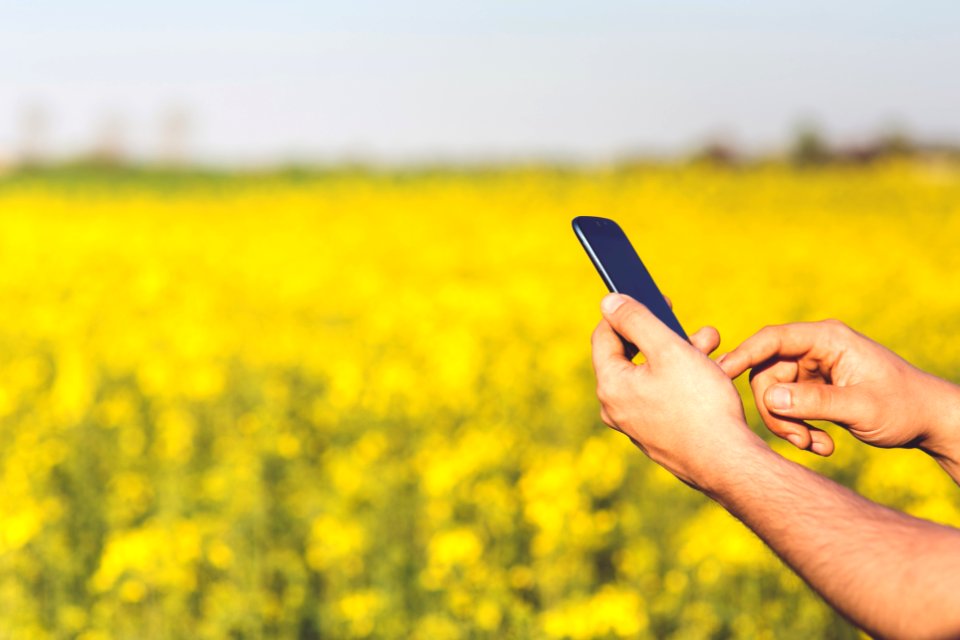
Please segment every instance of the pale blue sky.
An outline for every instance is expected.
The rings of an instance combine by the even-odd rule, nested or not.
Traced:
[[[148,157],[157,151],[157,123],[164,111],[176,104],[192,113],[191,153],[205,161],[233,163],[266,162],[292,158],[327,160],[353,155],[390,161],[442,159],[558,157],[600,160],[635,150],[685,152],[706,137],[722,136],[752,149],[780,145],[799,118],[814,117],[835,137],[854,142],[896,122],[919,136],[960,140],[960,3],[947,1],[663,2],[488,0],[481,2],[239,2],[170,0],[164,4],[50,0],[10,3],[0,0],[0,158],[18,147],[18,123],[27,105],[40,104],[49,114],[48,147],[65,154],[89,147],[100,122],[110,113],[122,116],[127,144],[135,155]]]

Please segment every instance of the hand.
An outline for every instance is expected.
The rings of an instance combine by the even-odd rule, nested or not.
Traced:
[[[610,293],[600,305],[604,316],[592,335],[593,360],[597,378],[597,394],[601,404],[601,417],[607,425],[627,435],[650,457],[682,480],[705,491],[726,466],[734,464],[746,448],[765,445],[747,426],[740,398],[730,380],[708,356],[719,345],[720,337],[715,329],[707,327],[691,336],[692,345],[681,339],[646,308],[628,296]],[[618,333],[638,347],[647,360],[644,364],[636,365],[626,357]]]
[[[717,361],[731,379],[751,368],[751,386],[759,413],[769,429],[798,447],[826,456],[834,451],[834,443],[828,434],[807,424],[805,419],[825,419],[842,426],[861,441],[879,447],[921,447],[936,455],[947,455],[952,449],[953,436],[946,417],[954,413],[958,398],[956,387],[914,367],[891,351],[835,320],[766,327]]]

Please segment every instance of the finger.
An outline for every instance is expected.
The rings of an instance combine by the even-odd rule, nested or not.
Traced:
[[[816,427],[810,426],[809,428],[812,442],[810,450],[819,455],[826,457],[831,455],[835,449],[835,445],[833,439],[827,432]]]
[[[765,402],[767,389],[780,383],[787,382],[793,382],[796,378],[798,370],[797,364],[792,361],[779,361],[772,364],[754,369],[751,375],[750,383],[758,412],[768,429],[777,436],[787,440],[799,449],[805,450],[809,448],[813,441],[810,432],[812,427],[801,420],[779,416],[770,411]]]
[[[824,336],[825,327],[817,323],[795,323],[791,324],[765,327],[747,339],[733,350],[718,360],[722,368],[729,377],[736,378],[744,372],[776,356],[786,358],[798,358],[809,352]]]
[[[706,355],[710,354],[720,345],[720,336],[718,331],[713,327],[708,326],[700,329],[690,336],[690,342],[699,350]]]
[[[766,389],[763,398],[764,406],[771,412],[780,416],[804,419],[816,419],[829,420],[842,426],[868,422],[874,410],[875,404],[871,397],[855,385],[844,387],[818,383],[789,383],[785,381]]]
[[[672,302],[671,300],[668,296],[664,295],[663,296],[663,297],[668,306],[672,311],[673,308]]]
[[[620,338],[611,326],[604,318],[600,320],[591,337],[593,365],[598,382],[611,367],[631,364],[624,352],[624,347]]]
[[[780,429],[791,423],[803,426],[808,432],[810,439],[808,446],[800,447],[788,434],[787,439],[800,448],[808,449],[822,456],[829,456],[835,451],[835,443],[828,433],[804,422],[809,419],[832,419],[818,416],[816,410],[804,410],[804,406],[810,407],[823,394],[829,390],[838,388],[822,383],[799,383],[786,380],[781,380],[768,385],[764,384],[765,388],[754,390],[758,408],[762,415],[770,416],[764,420],[769,425],[774,424]],[[797,364],[784,362],[774,366],[784,364]]]
[[[616,332],[635,345],[646,357],[650,363],[668,348],[685,343],[681,338],[655,316],[649,309],[632,298],[622,294],[613,293],[606,295],[601,304],[601,309],[605,318]]]

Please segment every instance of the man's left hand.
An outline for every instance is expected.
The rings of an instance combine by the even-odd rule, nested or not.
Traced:
[[[592,335],[593,362],[597,378],[597,394],[601,404],[601,417],[607,425],[625,434],[652,459],[685,482],[709,493],[712,484],[722,478],[723,469],[736,462],[741,454],[766,444],[747,427],[740,396],[727,375],[708,357],[720,343],[719,333],[713,327],[706,327],[692,335],[689,344],[672,331],[644,306],[625,294],[610,294],[601,301],[603,318]],[[617,333],[636,345],[647,361],[636,365],[627,358]]]

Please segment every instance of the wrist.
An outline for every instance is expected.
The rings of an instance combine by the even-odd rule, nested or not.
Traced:
[[[925,404],[929,415],[927,432],[918,447],[937,460],[956,479],[958,475],[956,470],[960,470],[960,387],[950,382],[931,376],[930,387],[936,391]]]
[[[762,493],[769,482],[769,478],[783,475],[780,469],[781,465],[793,465],[770,447],[759,437],[758,442],[741,452],[740,456],[725,467],[722,474],[718,474],[709,491],[704,491],[707,496],[733,515],[742,519],[743,506],[755,496],[758,490]]]
[[[704,494],[723,505],[728,495],[735,494],[745,478],[753,473],[758,466],[767,465],[771,456],[781,458],[758,436],[744,423],[738,425],[738,432],[743,436],[726,449],[723,455],[712,460],[709,466],[699,474],[697,485]]]

